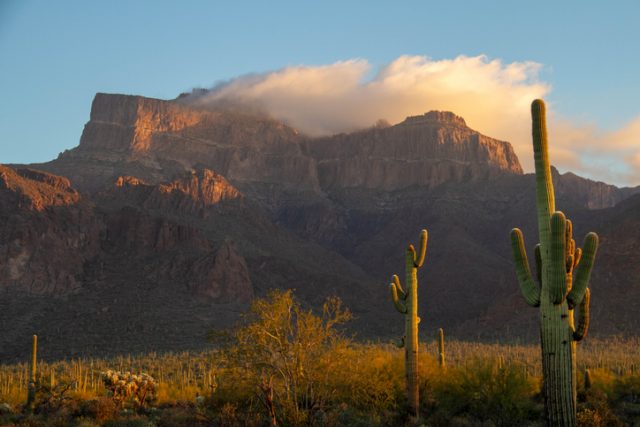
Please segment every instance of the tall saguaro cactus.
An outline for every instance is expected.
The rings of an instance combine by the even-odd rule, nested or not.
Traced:
[[[598,236],[592,232],[586,235],[583,246],[584,250],[577,248],[572,236],[572,223],[559,211],[555,211],[555,198],[549,162],[545,110],[545,104],[541,99],[532,102],[532,128],[536,181],[537,218],[540,242],[535,248],[538,284],[533,279],[527,257],[522,232],[516,227],[511,232],[511,240],[515,261],[517,277],[525,300],[531,306],[540,308],[543,385],[548,423],[552,426],[575,426],[576,420],[576,343],[586,335],[589,318],[589,292],[588,285],[598,244]],[[579,307],[580,319],[577,328],[574,324],[573,307]]]
[[[426,252],[428,234],[426,230],[422,230],[420,234],[420,247],[418,253],[410,243],[405,252],[406,291],[402,286],[400,280],[397,275],[393,275],[390,287],[391,294],[394,305],[399,312],[405,315],[405,334],[400,343],[405,349],[405,371],[407,395],[410,412],[417,418],[419,405],[418,370],[418,324],[421,320],[418,316],[418,288],[417,271],[423,264]]]

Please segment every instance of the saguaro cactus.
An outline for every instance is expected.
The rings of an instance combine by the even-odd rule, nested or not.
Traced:
[[[590,389],[592,385],[592,381],[590,371],[589,369],[585,369],[584,377],[585,385],[584,383],[585,387],[586,390]]]
[[[419,405],[418,372],[418,324],[421,320],[418,316],[418,288],[417,271],[423,264],[426,252],[428,234],[426,230],[422,230],[420,236],[420,247],[418,253],[410,243],[405,252],[406,291],[402,286],[397,275],[393,275],[390,287],[391,294],[394,305],[399,312],[405,315],[405,334],[402,338],[400,346],[405,348],[405,371],[407,395],[410,412],[417,418]]]
[[[598,243],[598,236],[592,232],[587,234],[584,241],[584,251],[577,247],[572,237],[572,225],[562,212],[555,210],[555,198],[550,169],[546,126],[545,105],[541,99],[532,102],[532,127],[536,182],[537,217],[540,243],[535,247],[538,284],[534,283],[527,257],[522,232],[516,227],[511,232],[511,242],[515,260],[517,277],[525,300],[531,306],[540,308],[543,386],[548,424],[554,426],[574,426],[576,422],[576,343],[586,335],[589,318],[589,294],[588,285]],[[581,314],[578,326],[574,326],[573,310],[577,305]]]
[[[32,340],[32,349],[31,366],[30,377],[28,387],[28,394],[27,398],[26,409],[28,412],[32,412],[34,408],[36,391],[37,371],[37,335],[33,335]]]
[[[441,368],[445,368],[445,357],[444,338],[444,332],[442,328],[439,328],[439,364]]]

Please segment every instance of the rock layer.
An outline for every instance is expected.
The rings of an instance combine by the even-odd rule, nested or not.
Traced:
[[[463,119],[449,112],[432,111],[421,116],[409,117],[399,125],[383,128],[375,128],[359,132],[318,139],[309,142],[310,152],[318,162],[318,173],[321,187],[326,190],[358,187],[388,191],[392,191],[414,186],[433,188],[441,184],[483,179],[502,174],[522,174],[522,168],[510,144],[487,137],[467,127]]]

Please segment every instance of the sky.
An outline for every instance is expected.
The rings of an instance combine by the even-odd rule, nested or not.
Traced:
[[[640,185],[640,2],[634,1],[472,1],[257,1],[68,1],[0,0],[0,163],[27,163],[47,161],[78,144],[95,92],[134,94],[169,99],[194,88],[213,88],[203,103],[230,101],[257,105],[305,133],[316,135],[354,130],[384,119],[392,123],[432,110],[450,110],[464,118],[469,126],[489,136],[512,142],[526,172],[532,171],[529,104],[535,98],[544,98],[549,108],[551,160],[558,169],[618,185]]]

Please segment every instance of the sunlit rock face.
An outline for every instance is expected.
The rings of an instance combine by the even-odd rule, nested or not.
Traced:
[[[260,115],[227,111],[199,110],[179,102],[124,95],[97,94],[93,102],[90,120],[85,126],[79,146],[62,154],[59,159],[44,167],[69,177],[78,188],[93,190],[104,188],[104,182],[111,182],[119,175],[134,175],[152,183],[165,182],[181,171],[204,167],[216,171],[242,190],[256,198],[269,199],[290,198],[291,193],[315,195],[337,188],[374,188],[387,191],[413,186],[435,187],[445,182],[461,182],[506,173],[521,174],[522,170],[510,144],[487,137],[467,127],[463,119],[449,112],[434,111],[418,116],[410,117],[400,124],[322,138],[308,138],[282,123]]]
[[[487,137],[467,127],[463,119],[449,112],[432,111],[423,115],[410,117],[398,125],[384,128],[374,128],[364,131],[313,140],[309,142],[310,151],[318,163],[318,174],[322,189],[352,188],[359,187],[389,191],[415,186],[432,188],[442,184],[489,178],[503,174],[522,174],[522,168],[510,144]]]
[[[44,172],[26,168],[16,169],[0,165],[0,195],[2,203],[16,206],[23,209],[41,211],[48,207],[69,205],[77,203],[80,199],[79,193],[72,188],[68,179]]]
[[[111,191],[90,202],[85,202],[67,179],[44,172],[0,166],[0,215],[4,220],[0,227],[0,287],[40,295],[61,296],[79,291],[89,281],[110,279],[104,268],[105,263],[114,263],[123,267],[117,273],[140,281],[139,272],[146,270],[142,277],[155,282],[154,287],[166,286],[183,287],[185,295],[201,297],[214,302],[249,302],[253,292],[246,263],[229,242],[217,245],[200,228],[177,222],[172,216],[178,215],[208,218],[216,213],[220,203],[237,201],[241,204],[243,196],[221,176],[210,170],[195,172],[167,184],[149,185],[134,177],[120,177]],[[128,266],[136,259],[145,268],[137,269]],[[103,207],[96,210],[95,201]]]
[[[97,94],[93,102],[90,121],[86,124],[78,147],[61,154],[60,158],[47,168],[70,177],[72,181],[82,189],[94,190],[104,188],[105,182],[111,182],[119,175],[134,175],[154,184],[174,178],[174,174],[188,170],[206,167],[223,175],[236,185],[259,183],[271,185],[281,189],[294,188],[301,191],[318,189],[313,160],[302,152],[301,138],[296,131],[277,121],[265,117],[221,111],[196,110],[180,103],[136,96]]]
[[[83,267],[84,262],[96,254],[99,249],[99,238],[102,226],[92,215],[90,206],[82,200],[79,193],[71,187],[67,179],[36,170],[11,168],[0,165],[0,289],[23,291],[35,294],[62,294],[75,291],[81,287]]]
[[[141,206],[147,209],[160,209],[166,211],[180,212],[184,214],[198,213],[202,217],[208,216],[207,208],[218,205],[222,202],[236,202],[241,203],[245,196],[227,181],[222,175],[208,169],[203,169],[199,171],[187,172],[172,182],[154,185],[146,183],[138,178],[129,176],[122,176],[117,178],[115,185],[118,194],[137,201]]]

